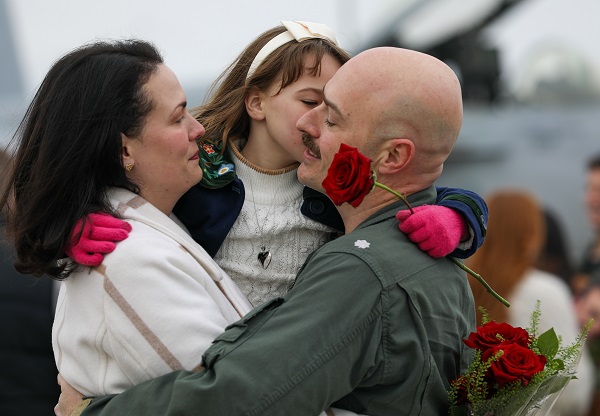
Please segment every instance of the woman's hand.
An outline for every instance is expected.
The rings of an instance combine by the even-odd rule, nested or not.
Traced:
[[[61,391],[58,402],[54,409],[55,415],[60,416],[68,416],[81,405],[83,396],[80,392],[76,390],[61,377],[60,373],[57,378]]]

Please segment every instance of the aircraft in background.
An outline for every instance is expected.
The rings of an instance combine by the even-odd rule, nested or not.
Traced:
[[[575,54],[563,49],[548,50],[524,70],[528,77],[526,90],[521,91],[519,96],[512,96],[504,90],[501,81],[501,54],[485,37],[487,28],[500,19],[519,12],[519,7],[528,0],[480,0],[459,17],[450,18],[449,8],[461,8],[461,0],[417,0],[399,5],[387,24],[382,26],[359,50],[380,46],[402,47],[421,51],[437,57],[450,65],[457,73],[461,81],[464,103],[464,119],[462,131],[453,152],[446,163],[439,184],[470,189],[484,196],[497,188],[516,187],[531,190],[547,208],[555,213],[563,224],[573,260],[577,262],[592,234],[587,223],[583,206],[586,166],[589,159],[600,152],[600,94],[593,84],[589,68]]]

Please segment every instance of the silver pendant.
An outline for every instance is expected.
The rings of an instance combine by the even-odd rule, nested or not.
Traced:
[[[263,251],[259,252],[259,253],[257,257],[263,268],[263,269],[267,269],[271,262],[272,255],[271,255],[270,251],[266,250],[266,247],[262,246],[261,249]]]

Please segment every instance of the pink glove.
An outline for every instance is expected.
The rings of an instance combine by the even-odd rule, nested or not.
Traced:
[[[401,231],[406,234],[411,241],[417,244],[420,249],[428,253],[431,257],[438,258],[444,257],[454,251],[458,246],[463,235],[467,233],[467,227],[466,222],[462,215],[451,209],[443,206],[435,205],[425,205],[414,208],[414,214],[410,214],[410,210],[401,210],[395,215],[399,222],[398,226]]]
[[[88,215],[87,220],[80,219],[77,223],[72,234],[69,242],[65,250],[66,254],[79,264],[87,266],[97,266],[103,261],[104,255],[113,252],[116,246],[115,242],[121,241],[127,238],[132,228],[130,224],[122,220],[113,217],[104,213],[92,213]],[[79,240],[77,237],[82,226],[84,222],[83,231]]]

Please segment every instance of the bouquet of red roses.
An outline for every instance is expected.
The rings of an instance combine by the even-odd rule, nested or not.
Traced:
[[[535,415],[544,404],[544,410],[549,411],[555,401],[571,379],[576,378],[574,374],[581,354],[581,349],[589,328],[589,324],[583,328],[579,336],[573,344],[563,348],[560,344],[560,340],[552,328],[538,336],[539,301],[531,317],[531,327],[527,330],[504,323],[495,323],[484,313],[484,323],[463,342],[474,350],[474,358],[467,372],[452,382],[449,397],[451,404],[450,415],[489,416],[504,416]]]

